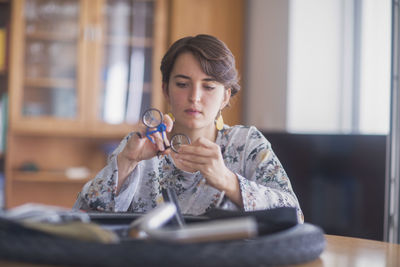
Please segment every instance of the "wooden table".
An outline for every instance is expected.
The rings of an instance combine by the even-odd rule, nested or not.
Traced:
[[[325,250],[320,256],[320,258],[312,262],[294,266],[315,267],[365,267],[400,266],[400,245],[378,241],[340,236],[329,235],[325,235],[327,243]]]
[[[329,235],[325,235],[327,243],[326,249],[324,250],[319,259],[305,264],[294,265],[298,267],[365,267],[400,266],[400,245],[364,239]],[[51,266],[49,265],[43,265],[25,264],[0,261],[0,266],[21,267],[40,267]]]

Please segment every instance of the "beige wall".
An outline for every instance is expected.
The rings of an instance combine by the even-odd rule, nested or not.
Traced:
[[[246,1],[247,7],[245,36],[244,74],[243,72],[244,82],[243,90],[244,100],[244,120],[246,125],[254,125],[261,129],[276,131],[285,130],[286,126],[286,99],[287,77],[288,41],[288,22],[289,0],[253,0]]]

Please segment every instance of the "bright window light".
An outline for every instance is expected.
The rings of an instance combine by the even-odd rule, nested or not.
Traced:
[[[391,0],[290,0],[289,25],[288,93],[287,104],[287,128],[289,132],[318,133],[348,133],[387,134],[389,130],[390,80],[390,36]]]

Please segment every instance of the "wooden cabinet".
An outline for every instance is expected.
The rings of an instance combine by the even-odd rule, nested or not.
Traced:
[[[10,113],[6,169],[6,205],[9,207],[31,201],[64,206],[71,206],[82,185],[105,165],[107,155],[111,147],[130,131],[132,124],[137,122],[143,110],[152,106],[163,109],[160,71],[159,64],[167,45],[167,1],[163,0],[108,0],[17,0],[12,2],[12,21],[10,75],[9,89],[10,93]],[[67,173],[78,170],[77,179],[72,179]]]
[[[137,121],[142,110],[150,106],[162,107],[161,82],[158,66],[167,44],[164,33],[166,29],[165,17],[165,1],[145,0],[136,1],[74,0],[49,0],[45,1],[33,0],[19,0],[14,2],[13,11],[13,19],[11,81],[10,85],[12,98],[10,126],[13,132],[86,136],[100,136],[109,135],[117,137],[126,133],[132,123]]]
[[[202,33],[213,34],[225,41],[235,55],[241,71],[243,8],[243,0],[182,0],[14,0],[12,4],[12,21],[9,90],[10,94],[10,110],[6,162],[6,206],[11,207],[28,202],[36,202],[71,207],[85,182],[92,178],[105,165],[107,156],[124,135],[130,132],[132,123],[136,122],[144,109],[150,106],[166,111],[162,93],[160,66],[161,59],[170,44],[180,37]],[[233,101],[233,106],[226,114],[225,120],[230,124],[240,123],[241,104],[239,98]],[[71,170],[79,174],[68,175]]]

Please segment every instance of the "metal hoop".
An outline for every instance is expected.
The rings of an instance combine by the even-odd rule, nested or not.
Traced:
[[[177,153],[179,149],[182,144],[184,145],[189,144],[191,143],[190,139],[187,135],[178,133],[178,134],[173,135],[170,142],[171,146],[170,146],[173,151]]]
[[[153,108],[149,108],[151,109],[146,110],[142,116],[142,121],[144,125],[150,128],[157,128],[163,121],[163,115],[160,110]]]

